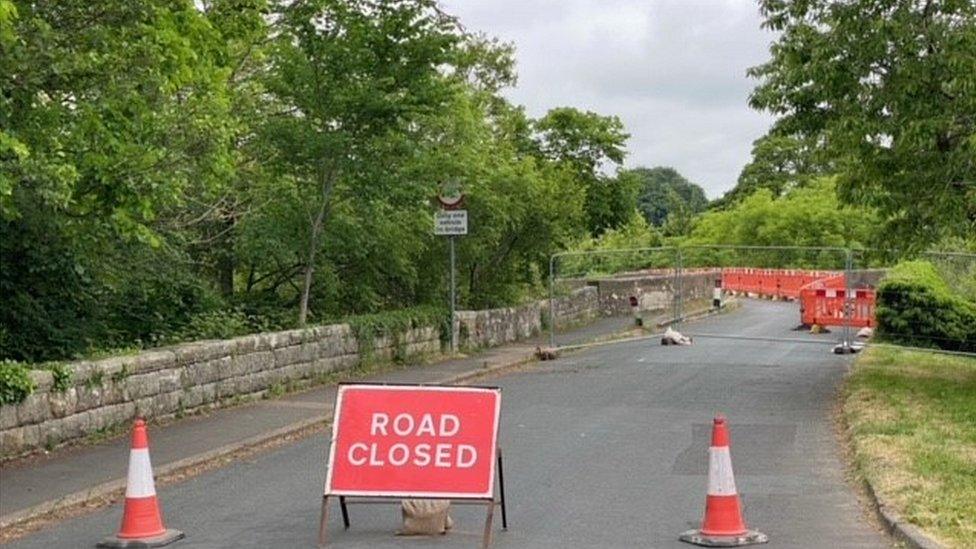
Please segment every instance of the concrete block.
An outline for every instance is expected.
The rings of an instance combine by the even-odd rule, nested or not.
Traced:
[[[86,411],[81,413],[71,415],[63,418],[59,427],[61,430],[58,440],[64,441],[83,437],[93,432],[90,428],[91,412]]]
[[[102,405],[102,387],[97,385],[89,384],[82,384],[75,387],[77,398],[74,411],[78,412],[91,409],[96,408]]]
[[[17,406],[17,420],[20,425],[26,425],[39,423],[52,418],[48,393],[34,393],[29,395],[21,402]]]
[[[274,366],[281,367],[300,362],[307,362],[313,360],[317,352],[316,347],[311,344],[305,344],[279,348],[274,350]]]
[[[0,430],[4,430],[11,429],[18,426],[17,409],[16,405],[12,404],[0,405]]]
[[[183,365],[212,360],[230,356],[233,350],[233,346],[228,341],[213,340],[209,340],[180,345],[169,349],[173,354],[177,363]]]
[[[195,386],[214,382],[220,379],[223,371],[229,370],[232,358],[228,356],[216,359],[189,364],[184,367],[185,375],[190,385]]]
[[[28,370],[28,377],[31,379],[35,386],[35,393],[47,393],[53,386],[53,375],[50,371],[44,370]]]
[[[12,456],[20,454],[25,451],[24,436],[25,427],[15,427],[17,428],[8,429],[0,431],[0,455],[5,456]]]
[[[237,394],[237,378],[229,378],[219,381],[216,385],[216,397],[220,399],[231,398]]]
[[[155,351],[147,351],[137,354],[131,362],[135,367],[135,371],[153,371],[165,369],[170,369],[176,367],[176,356],[174,352],[166,350],[157,350]]]
[[[177,413],[181,407],[181,399],[183,395],[183,390],[178,390],[156,395],[153,401],[153,408],[155,416],[163,416]]]
[[[54,418],[62,418],[74,414],[78,399],[76,387],[70,387],[63,392],[54,391],[49,393],[48,392],[51,412]],[[2,416],[2,410],[0,410],[0,416]]]
[[[155,417],[156,406],[154,397],[148,397],[136,400],[133,403],[135,407],[135,413],[136,417],[147,418]]]
[[[22,451],[26,451],[42,447],[43,442],[41,438],[41,432],[38,424],[33,424],[22,427]]]
[[[238,355],[251,353],[265,349],[260,348],[263,347],[262,342],[265,341],[259,334],[255,334],[236,338],[230,340],[233,355]]]
[[[164,393],[180,389],[182,385],[181,382],[181,375],[182,369],[178,369],[174,368],[157,372],[157,376],[159,387],[159,392]]]
[[[126,381],[126,386],[130,399],[134,400],[158,394],[160,391],[160,381],[158,372],[149,372],[151,373],[139,374],[130,376]]]

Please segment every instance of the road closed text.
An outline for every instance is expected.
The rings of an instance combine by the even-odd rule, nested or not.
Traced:
[[[386,439],[386,442],[355,442],[350,445],[347,458],[349,463],[354,466],[382,467],[387,465],[398,467],[410,464],[418,467],[463,468],[470,468],[478,461],[478,449],[470,444],[455,444],[448,442],[435,443],[421,442],[414,444],[402,442],[389,443],[389,439],[400,440],[410,437],[435,436],[441,439],[448,439],[457,435],[461,427],[461,421],[456,415],[442,414],[436,417],[428,412],[417,418],[404,412],[392,418],[388,414],[379,412],[372,415],[370,427],[370,434],[372,438]]]
[[[349,385],[341,385],[336,402],[336,413],[325,489],[325,494],[489,498],[493,492],[500,393],[497,389],[487,388],[396,385]]]

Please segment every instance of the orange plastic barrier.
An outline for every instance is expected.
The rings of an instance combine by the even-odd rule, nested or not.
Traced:
[[[853,296],[851,300],[847,300],[847,293],[846,289],[822,288],[806,288],[801,291],[801,315],[802,323],[806,325],[837,326],[844,326],[844,314],[845,306],[850,307],[850,325],[856,327],[875,327],[875,305],[876,297],[874,289],[861,289],[853,290]]]
[[[850,308],[850,325],[856,327],[875,327],[875,293],[873,289],[854,289],[852,299],[847,299],[845,275],[835,271],[740,268],[723,268],[722,273],[722,286],[724,290],[769,297],[800,299],[802,323],[807,325],[840,326],[845,322],[845,306]]]
[[[726,290],[779,298],[799,298],[801,288],[818,280],[838,275],[839,273],[827,271],[741,268],[724,268],[722,272],[722,287]]]

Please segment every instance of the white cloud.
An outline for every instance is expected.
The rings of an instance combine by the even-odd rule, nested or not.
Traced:
[[[768,46],[774,35],[760,28],[761,19],[755,2],[743,0],[441,0],[446,10],[458,16],[466,28],[515,43],[520,84],[505,94],[514,102],[525,105],[531,115],[538,117],[554,106],[569,106],[620,116],[630,133],[628,166],[670,165],[704,188],[710,197],[716,197],[733,186],[741,168],[748,160],[752,141],[764,134],[773,119],[748,107],[747,98],[755,83],[746,77],[746,69],[768,59]]]

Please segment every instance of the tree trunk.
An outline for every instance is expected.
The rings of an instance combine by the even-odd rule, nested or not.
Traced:
[[[334,185],[335,177],[334,170],[323,169],[321,193],[319,208],[315,216],[311,221],[311,227],[309,243],[304,271],[304,277],[299,308],[298,325],[304,327],[307,321],[311,286],[313,280],[315,261],[323,229],[331,193]]]
[[[218,259],[218,274],[220,293],[226,298],[232,297],[234,292],[234,263],[230,255],[225,253]]]

